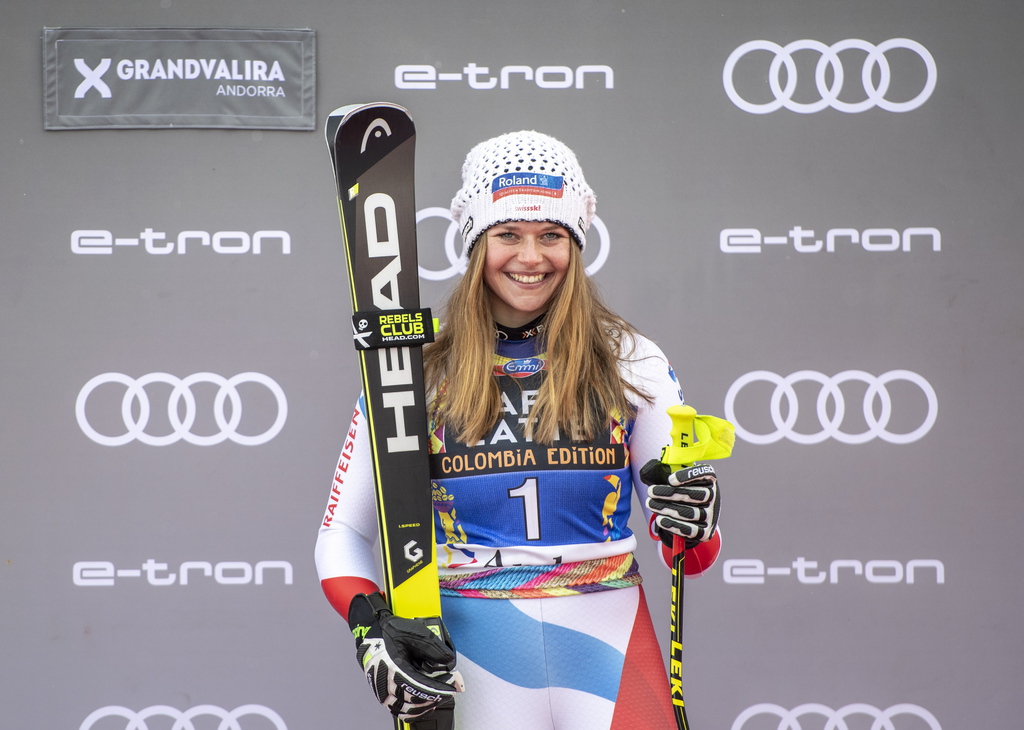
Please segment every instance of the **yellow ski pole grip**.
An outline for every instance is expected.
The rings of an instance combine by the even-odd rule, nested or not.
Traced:
[[[694,428],[697,411],[689,405],[676,405],[668,408],[667,412],[671,419],[670,442],[668,446],[664,447],[661,456],[661,461],[674,470],[677,470],[697,460],[691,457],[690,451],[694,443]]]

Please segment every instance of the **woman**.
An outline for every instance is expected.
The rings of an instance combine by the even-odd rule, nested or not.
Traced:
[[[666,408],[683,400],[672,370],[661,350],[602,304],[581,263],[586,232],[595,213],[595,198],[572,151],[552,137],[525,130],[485,141],[470,151],[462,168],[463,185],[451,206],[468,248],[468,268],[447,302],[445,327],[423,358],[430,393],[431,471],[444,621],[458,651],[459,672],[444,642],[415,625],[389,616],[377,591],[372,546],[376,531],[367,433],[358,407],[338,467],[344,470],[343,512],[330,507],[317,543],[317,564],[325,594],[354,628],[361,664],[378,668],[378,699],[403,719],[428,711],[466,686],[455,707],[458,730],[674,728],[667,679],[633,555],[637,540],[627,525],[634,482],[644,477],[658,493],[643,505],[654,538],[687,537],[689,572],[703,572],[718,556],[718,491],[714,471],[703,465],[699,475],[672,474],[655,462],[671,430]]]

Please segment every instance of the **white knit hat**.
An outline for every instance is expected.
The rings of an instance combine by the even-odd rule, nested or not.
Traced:
[[[582,250],[585,246],[586,232],[595,214],[596,197],[584,178],[575,154],[558,140],[535,131],[520,131],[503,135],[478,144],[468,154],[462,168],[463,185],[451,202],[451,215],[459,226],[469,251],[481,233],[494,225],[510,221],[551,221],[565,226]]]

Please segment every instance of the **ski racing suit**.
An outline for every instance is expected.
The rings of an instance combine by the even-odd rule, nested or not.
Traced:
[[[662,655],[651,621],[633,552],[637,540],[628,525],[633,487],[645,462],[658,457],[671,429],[666,407],[682,403],[682,394],[668,360],[654,343],[640,335],[628,336],[620,369],[626,379],[654,400],[636,404],[635,413],[613,413],[607,428],[587,443],[560,437],[548,446],[526,440],[523,426],[548,363],[535,328],[500,331],[494,367],[503,405],[501,417],[483,440],[468,448],[435,419],[442,392],[430,409],[430,460],[443,616],[458,653],[466,690],[456,701],[456,726],[461,730],[671,730],[675,727]],[[343,448],[316,547],[317,568],[328,599],[345,615],[348,600],[341,592],[370,590],[371,581],[379,584],[375,562],[376,520],[368,437],[360,398]],[[705,571],[718,554],[719,535],[687,552],[687,574]]]

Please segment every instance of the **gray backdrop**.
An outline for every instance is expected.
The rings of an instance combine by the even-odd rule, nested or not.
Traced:
[[[610,305],[663,345],[698,411],[733,416],[742,430],[734,458],[722,465],[724,550],[710,574],[688,583],[684,678],[691,723],[700,730],[848,727],[901,730],[1018,727],[1024,649],[1020,616],[1022,327],[1020,39],[1024,10],[1011,0],[824,3],[806,0],[498,2],[172,0],[92,3],[18,0],[0,7],[0,222],[0,434],[0,724],[5,728],[240,728],[390,728],[359,676],[346,627],[321,596],[311,551],[359,381],[347,334],[349,301],[331,176],[321,132],[192,130],[42,131],[42,28],[46,26],[313,28],[317,34],[317,127],[334,106],[386,99],[408,106],[418,124],[417,208],[447,207],[466,149],[486,137],[521,128],[539,128],[574,147],[597,194],[604,235],[592,230],[587,256]],[[109,372],[143,389],[152,411],[144,433],[114,447],[89,436],[126,434],[123,393]],[[451,271],[460,247],[445,254],[446,220],[427,214],[420,227],[421,263],[432,272]],[[138,244],[88,256],[74,248],[146,235],[149,228],[171,241],[191,230],[185,253],[155,254]],[[667,631],[668,576],[646,544],[640,555],[657,626]],[[396,68],[405,65],[459,76],[427,88],[396,88]],[[425,304],[435,304],[453,278],[423,281]],[[187,421],[191,393],[196,421],[177,438],[166,403]],[[244,245],[262,231],[285,231],[291,246],[263,235],[261,254]],[[755,114],[778,97],[794,108]],[[838,67],[845,80],[841,93],[828,93]],[[528,67],[511,77],[503,90],[500,68]],[[253,438],[202,445],[230,432]]]

